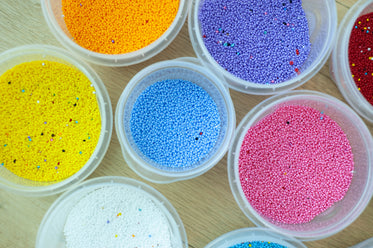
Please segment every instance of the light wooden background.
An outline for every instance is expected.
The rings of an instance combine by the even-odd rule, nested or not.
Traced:
[[[217,237],[227,232],[240,228],[254,226],[244,215],[239,208],[234,199],[229,186],[226,167],[226,155],[215,167],[203,175],[195,179],[164,185],[150,184],[168,198],[178,212],[184,224],[187,233],[190,248],[201,248]],[[0,189],[0,247],[22,247],[34,247],[38,227],[45,213],[52,203],[57,199],[58,195],[41,198],[29,198],[8,193]],[[0,52],[17,46],[36,43],[61,46],[49,30],[43,17],[39,0],[0,0]],[[186,22],[180,33],[167,49],[149,61],[133,66],[118,68],[112,68],[92,65],[105,84],[109,92],[114,112],[119,97],[129,80],[141,69],[156,62],[184,56],[190,56],[195,57],[188,34],[187,24]],[[350,226],[336,235],[326,239],[304,243],[309,247],[349,247],[373,236],[373,207],[371,203],[361,216]],[[144,181],[127,166],[123,158],[115,130],[108,151],[101,164],[89,178],[104,176],[122,176],[129,177]],[[316,76],[300,88],[321,91],[343,100],[339,91],[329,76],[328,62]],[[246,113],[263,100],[267,98],[266,96],[253,96],[231,91],[231,95],[236,109],[237,123],[239,123]],[[357,0],[337,0],[338,22],[350,8]],[[373,125],[368,125],[369,129],[373,132]]]

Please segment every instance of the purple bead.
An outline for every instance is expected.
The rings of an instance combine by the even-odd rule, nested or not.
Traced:
[[[243,1],[235,0],[227,1],[205,0],[201,5],[199,17],[204,44],[211,55],[219,65],[234,75],[242,79],[260,84],[273,83],[280,83],[296,76],[302,71],[302,67],[310,52],[311,47],[308,24],[302,5],[301,0],[287,2],[276,0],[264,0],[260,1],[254,0]]]

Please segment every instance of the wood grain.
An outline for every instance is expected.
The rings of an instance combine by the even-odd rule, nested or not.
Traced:
[[[217,237],[229,231],[254,225],[245,217],[234,200],[228,182],[225,156],[215,167],[200,177],[186,181],[163,185],[148,183],[167,197],[177,210],[182,219],[186,229],[190,248],[201,248]],[[30,198],[13,194],[0,190],[0,247],[18,247],[23,248],[34,247],[38,227],[45,213],[52,203],[57,199],[58,195],[41,198]],[[39,0],[0,0],[0,52],[17,46],[36,43],[61,46],[50,31],[43,17]],[[186,22],[180,33],[170,46],[158,55],[148,61],[133,66],[118,68],[112,68],[92,65],[105,84],[109,92],[114,112],[119,97],[129,80],[139,71],[145,67],[156,62],[186,56],[195,57],[188,34],[187,24]],[[330,247],[349,247],[373,236],[373,206],[370,204],[359,218],[350,226],[336,235],[322,240],[304,243],[309,247],[313,248]],[[99,167],[89,178],[112,175],[129,177],[144,181],[129,168],[123,158],[115,131],[114,131],[108,152]],[[320,91],[336,97],[344,101],[338,89],[330,77],[327,63],[311,80],[299,88]],[[268,97],[266,96],[253,96],[231,91],[237,117],[237,123],[257,104]],[[339,23],[347,11],[357,0],[336,0]],[[367,123],[369,129],[373,132],[373,125]]]

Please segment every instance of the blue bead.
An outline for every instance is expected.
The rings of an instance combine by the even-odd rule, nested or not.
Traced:
[[[219,135],[220,131],[220,115],[216,104],[209,94],[203,89],[192,82],[181,80],[165,80],[154,83],[143,91],[136,100],[133,107],[130,118],[130,128],[131,134],[136,145],[146,160],[150,160],[154,166],[166,170],[177,170],[179,171],[195,167],[199,161],[207,156],[214,146]]]
[[[286,247],[276,243],[265,241],[254,241],[250,242],[246,242],[234,245],[228,248],[286,248]]]

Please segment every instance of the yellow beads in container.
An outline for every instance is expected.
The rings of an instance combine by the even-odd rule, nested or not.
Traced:
[[[16,175],[23,178],[41,182],[50,182],[64,180],[79,171],[87,162],[96,148],[101,133],[101,118],[95,88],[85,74],[70,65],[46,60],[37,60],[17,65],[0,76],[0,167],[3,166]]]

